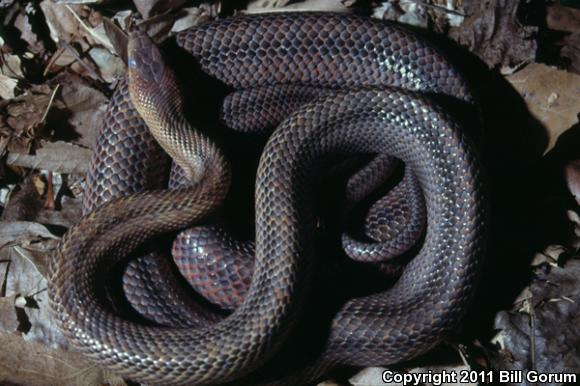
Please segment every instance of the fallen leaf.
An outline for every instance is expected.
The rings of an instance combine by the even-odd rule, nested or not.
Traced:
[[[41,209],[37,215],[35,220],[41,223],[48,224],[54,226],[58,226],[62,228],[69,228],[77,223],[82,216],[82,196],[74,197],[63,196],[61,197],[57,196],[56,198],[58,201],[60,208],[59,210],[55,210]]]
[[[27,50],[33,54],[42,56],[46,50],[44,44],[37,34],[33,26],[35,22],[33,19],[38,11],[37,5],[30,2],[20,9],[22,10],[14,20],[14,27],[18,29],[20,33],[20,38],[27,43]]]
[[[59,238],[54,235],[44,226],[38,223],[33,222],[21,221],[12,222],[0,221],[0,249],[10,246],[18,245],[23,246],[29,245],[47,240],[54,240]]]
[[[549,29],[574,33],[580,31],[580,9],[575,9],[557,4],[553,4],[546,7],[546,25]]]
[[[2,60],[0,62],[0,72],[6,76],[20,79],[24,77],[22,69],[22,63],[20,57],[16,55],[8,53],[3,53],[1,56]]]
[[[0,73],[0,98],[5,99],[11,99],[15,97],[18,84],[18,80],[4,75]]]
[[[349,6],[352,5],[352,1],[346,0],[307,0],[304,1],[292,3],[282,7],[270,8],[261,8],[257,7],[244,12],[254,14],[270,12],[295,12],[316,11],[339,12],[343,12],[347,11]]]
[[[548,132],[549,143],[545,151],[549,151],[555,144],[558,136],[578,122],[577,116],[580,111],[580,76],[563,71],[541,64],[534,63],[506,78],[517,91],[521,94],[529,108],[530,112],[544,125]]]
[[[177,33],[193,27],[211,19],[216,16],[218,12],[218,8],[204,7],[195,7],[185,8],[180,11],[177,16],[171,30],[172,33]]]
[[[112,83],[125,74],[126,68],[125,62],[118,56],[113,54],[107,49],[99,47],[95,47],[88,51],[88,55],[97,66],[101,77],[106,83]]]
[[[120,378],[103,369],[99,368],[87,359],[75,352],[50,348],[34,342],[27,342],[16,336],[8,334],[0,334],[0,346],[4,349],[0,350],[0,381],[29,386],[100,386],[104,385],[115,386],[126,386],[125,382]]]
[[[562,47],[560,53],[562,57],[570,60],[566,69],[577,74],[580,74],[580,32],[575,32],[564,38],[562,43]]]
[[[482,2],[473,1],[464,3],[464,10],[467,16],[460,26],[449,29],[449,36],[461,45],[466,47],[473,53],[480,57],[490,68],[503,67],[512,68],[535,60],[537,45],[533,35],[538,31],[538,27],[522,26],[517,19],[517,14],[519,2],[513,1],[502,1]]]
[[[101,127],[108,102],[108,98],[100,91],[89,85],[87,81],[77,76],[70,74],[64,74],[61,76],[57,77],[52,80],[53,84],[58,84],[61,90],[54,104],[55,111],[51,115],[48,123],[49,127],[54,133],[53,139],[65,139],[73,143],[92,148],[96,141],[96,137],[99,129]]]
[[[18,331],[25,339],[41,342],[49,346],[67,346],[66,341],[58,329],[51,315],[48,305],[47,283],[46,279],[49,257],[57,246],[58,238],[53,235],[42,225],[30,222],[0,222],[0,237],[6,241],[0,245],[0,253],[3,261],[7,262],[3,287],[5,291],[4,297],[15,297],[11,304],[17,308],[12,309],[6,304],[7,300],[2,301],[6,312],[15,312],[19,323]],[[14,326],[8,325],[2,325],[3,331],[14,332],[9,330]],[[6,320],[10,323],[10,317]]]
[[[133,0],[133,2],[138,11],[145,20],[153,16],[165,13],[171,10],[176,10],[180,8],[184,3],[185,5],[185,0],[167,0],[163,1],[159,0]]]
[[[423,28],[427,28],[429,21],[427,4],[410,1],[402,0],[397,2],[383,2],[382,5],[374,10],[373,16],[383,20],[394,20],[398,22]]]
[[[75,5],[63,3],[55,3],[49,0],[44,0],[40,3],[40,7],[45,15],[47,23],[50,29],[51,37],[56,43],[63,42],[70,43],[74,42],[80,45],[82,52],[87,50],[96,46],[102,46],[109,50],[112,54],[116,51],[107,36],[103,22],[102,16],[95,9],[80,5]]]
[[[563,267],[550,267],[549,271],[540,270],[535,274],[539,277],[529,287],[528,309],[524,312],[512,311],[502,311],[496,317],[494,327],[501,332],[494,341],[502,345],[503,350],[490,358],[494,368],[505,370],[534,370],[545,373],[580,373],[580,358],[577,354],[577,349],[580,345],[580,331],[577,327],[580,322],[580,260],[571,260]]]
[[[278,8],[286,6],[290,1],[288,0],[253,0],[248,3],[247,8],[247,12],[251,12],[254,10]]]
[[[120,21],[117,19],[122,17],[129,18],[131,13],[130,11],[118,12],[114,19],[104,18],[103,23],[105,31],[116,53],[123,63],[123,64],[127,62],[127,52],[128,36],[121,27],[114,23],[116,19],[126,30],[128,27],[128,21]]]
[[[9,100],[0,101],[0,135],[8,139],[6,150],[24,153],[30,152],[34,147],[34,141],[38,139],[41,133],[46,115],[52,103],[55,90],[47,85],[35,85],[30,88],[22,95],[16,98]]]
[[[13,153],[8,153],[6,164],[40,170],[47,170],[60,173],[85,173],[88,169],[89,164],[92,153],[89,149],[74,145],[67,142],[59,141],[55,142],[46,142],[42,148],[37,149],[36,154],[32,155]]]
[[[10,333],[17,333],[19,325],[18,317],[15,310],[15,302],[17,295],[8,296],[0,297],[0,332]]]

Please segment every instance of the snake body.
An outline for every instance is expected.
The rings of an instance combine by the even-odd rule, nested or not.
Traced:
[[[211,141],[184,122],[174,75],[159,63],[159,52],[141,38],[134,38],[129,70],[136,72],[129,86],[122,84],[112,100],[105,125],[89,180],[108,174],[116,185],[127,184],[130,192],[152,187],[157,189],[118,198],[105,182],[95,182],[87,198],[95,207],[110,198],[114,199],[88,214],[64,236],[51,264],[49,293],[52,308],[62,330],[80,350],[119,373],[146,384],[205,385],[233,382],[257,370],[278,353],[300,317],[314,267],[316,230],[312,198],[315,179],[313,165],[331,155],[376,154],[400,158],[413,175],[424,197],[427,223],[423,244],[394,285],[387,291],[346,301],[334,315],[320,361],[326,367],[340,364],[355,366],[386,365],[410,359],[434,347],[458,322],[470,301],[482,260],[486,231],[485,202],[477,154],[461,125],[430,93],[472,102],[466,82],[438,50],[413,33],[397,25],[351,15],[305,13],[235,17],[205,24],[177,35],[177,43],[192,55],[205,73],[234,89],[261,88],[280,84],[336,90],[298,108],[285,119],[268,140],[260,160],[256,183],[256,237],[252,279],[244,299],[230,315],[213,320],[190,304],[184,306],[207,320],[196,325],[172,316],[166,319],[176,327],[161,327],[129,321],[112,312],[103,296],[104,268],[123,259],[151,237],[183,229],[209,216],[226,197],[230,175],[226,160]],[[154,135],[189,177],[190,185],[173,190],[158,189],[162,179],[148,161],[168,164],[151,137],[133,133],[132,126],[141,125],[140,114],[152,128]],[[135,161],[124,161],[126,178],[112,177],[119,155],[110,149],[121,148]],[[320,376],[320,370],[308,370],[307,378]],[[241,94],[229,102],[242,103],[247,94]],[[246,104],[246,117],[256,107]]]

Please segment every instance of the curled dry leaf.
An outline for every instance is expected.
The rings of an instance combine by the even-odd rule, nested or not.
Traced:
[[[218,10],[217,8],[205,7],[199,6],[201,7],[196,7],[186,8],[182,9],[177,15],[171,30],[172,33],[177,33],[185,30],[209,20],[216,16],[217,16]]]
[[[82,78],[69,74],[65,74],[51,80],[58,87],[51,87],[47,85],[33,86],[23,96],[7,101],[0,101],[0,135],[8,139],[6,149],[13,154],[11,159],[16,162],[16,154],[22,154],[27,155],[34,150],[42,137],[63,138],[80,145],[90,147],[94,144],[98,130],[102,123],[104,113],[106,109],[107,99],[101,92],[92,87]],[[75,169],[84,170],[84,166],[80,165]],[[28,157],[26,162],[33,162]]]
[[[546,152],[550,150],[556,142],[558,136],[578,122],[577,116],[580,111],[580,76],[563,71],[541,64],[530,64],[523,69],[506,78],[523,97],[531,113],[544,125],[548,132],[549,142]]]
[[[114,53],[114,49],[106,34],[104,29],[102,16],[95,10],[89,7],[80,5],[74,5],[63,3],[55,3],[48,0],[44,0],[40,4],[50,30],[51,38],[57,43],[62,42],[79,44],[82,48],[83,52],[95,46],[102,46]]]
[[[54,240],[59,239],[44,226],[40,224],[32,222],[22,221],[10,222],[2,221],[0,224],[0,250],[6,247],[15,246],[15,245],[24,246],[35,244],[47,240]]]
[[[527,27],[520,24],[517,19],[518,1],[497,1],[485,2],[474,1],[464,2],[464,9],[467,16],[461,25],[450,30],[449,36],[478,56],[492,68],[515,67],[524,63],[534,62],[537,46],[534,35],[537,31],[537,27]]]
[[[499,342],[503,345],[503,351],[491,359],[493,367],[508,370],[534,370],[544,373],[580,373],[580,360],[576,351],[580,344],[580,331],[577,327],[580,322],[580,260],[571,260],[563,267],[551,267],[548,273],[540,270],[537,274],[539,279],[533,282],[529,288],[530,296],[527,309],[523,312],[513,311],[505,311],[498,314],[495,321],[495,328],[500,330]]]
[[[80,77],[70,74],[64,74],[52,80],[53,83],[58,84],[60,88],[60,92],[55,100],[51,115],[49,115],[48,128],[53,134],[53,138],[58,139],[65,139],[72,143],[87,147],[92,147],[96,140],[96,136],[99,129],[102,124],[104,115],[108,101],[107,97],[100,91],[90,86],[87,81]]]
[[[98,68],[100,77],[107,83],[112,83],[125,73],[125,62],[118,56],[114,55],[107,49],[99,47],[95,47],[88,51],[88,55]]]
[[[8,53],[2,53],[2,59],[0,62],[0,71],[3,75],[20,79],[24,77],[22,67],[22,63],[20,57],[16,55]]]
[[[114,19],[104,18],[103,23],[104,28],[107,35],[117,55],[124,64],[127,62],[127,51],[128,37],[126,33],[115,22],[116,20],[124,25],[126,30],[128,27],[128,22],[119,21],[118,17],[120,17],[121,12],[116,15]],[[130,11],[123,11],[122,13],[128,18],[130,17],[131,13]]]
[[[11,99],[15,97],[18,84],[18,80],[7,76],[0,73],[0,98],[5,99]]]
[[[44,44],[35,31],[33,26],[35,22],[34,18],[38,10],[36,5],[33,3],[28,3],[24,6],[21,6],[18,14],[13,21],[13,25],[20,33],[20,38],[27,43],[27,51],[35,55],[42,56],[46,50]]]
[[[27,153],[34,148],[33,142],[40,136],[46,114],[51,104],[53,97],[54,89],[47,85],[33,85],[26,93],[19,97],[9,100],[0,101],[0,136],[9,139],[6,146],[7,150],[16,152]]]
[[[5,291],[2,295],[6,297],[14,297],[14,299],[5,299],[1,302],[5,312],[14,313],[18,321],[17,330],[10,330],[15,326],[8,324],[0,326],[4,331],[21,333],[25,339],[42,342],[48,345],[65,344],[62,336],[56,327],[50,314],[46,289],[47,283],[45,278],[48,268],[49,255],[56,247],[58,239],[43,226],[37,223],[29,222],[8,222],[2,221],[0,225],[0,254],[4,270],[2,287]],[[7,317],[2,320],[9,323],[11,318]]]

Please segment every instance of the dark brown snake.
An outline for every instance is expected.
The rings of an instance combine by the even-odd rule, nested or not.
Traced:
[[[76,348],[118,373],[145,384],[206,385],[233,382],[254,372],[280,351],[301,315],[315,258],[315,219],[313,213],[312,189],[316,176],[312,165],[330,155],[385,154],[402,160],[415,177],[424,196],[427,224],[422,246],[388,291],[349,300],[335,313],[320,359],[285,384],[304,384],[315,380],[325,369],[338,365],[364,366],[393,364],[415,357],[436,345],[458,322],[469,303],[480,267],[486,234],[485,202],[476,151],[458,121],[428,94],[441,95],[472,102],[467,85],[440,52],[415,34],[397,25],[356,16],[303,13],[237,17],[208,23],[179,34],[176,42],[193,56],[203,72],[235,89],[254,89],[229,101],[252,99],[251,93],[268,93],[272,85],[336,89],[290,113],[268,140],[258,167],[255,196],[256,218],[255,259],[251,284],[236,311],[214,323],[194,323],[169,317],[178,327],[165,327],[128,321],[113,312],[104,299],[103,287],[108,269],[156,235],[177,231],[197,223],[216,210],[228,192],[229,168],[220,151],[207,137],[191,129],[182,114],[180,94],[173,73],[163,65],[158,50],[140,33],[130,39],[130,87],[122,83],[112,100],[91,173],[110,180],[122,193],[155,187],[162,179],[159,164],[168,164],[151,138],[144,141],[131,128],[142,124],[128,94],[158,140],[190,179],[190,186],[171,190],[159,189],[118,198],[118,191],[100,188],[97,180],[90,189],[106,196],[92,207],[114,198],[86,216],[64,236],[51,264],[49,293],[52,308],[61,328]],[[111,175],[119,155],[109,153],[113,147],[129,158],[139,158],[124,175]],[[251,124],[260,107],[246,102],[245,119]],[[213,318],[187,304],[203,320]],[[121,185],[154,179],[126,188]],[[225,113],[223,118],[243,116]]]

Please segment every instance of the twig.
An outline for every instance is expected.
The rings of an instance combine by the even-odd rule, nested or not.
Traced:
[[[49,101],[43,115],[41,119],[38,123],[46,122],[45,121],[46,119],[49,111],[54,101],[56,94],[60,87],[61,86],[57,84],[52,93]]]
[[[43,76],[46,76],[56,61],[61,56],[65,49],[63,46],[60,46],[55,53],[54,53],[45,67],[43,71]]]

